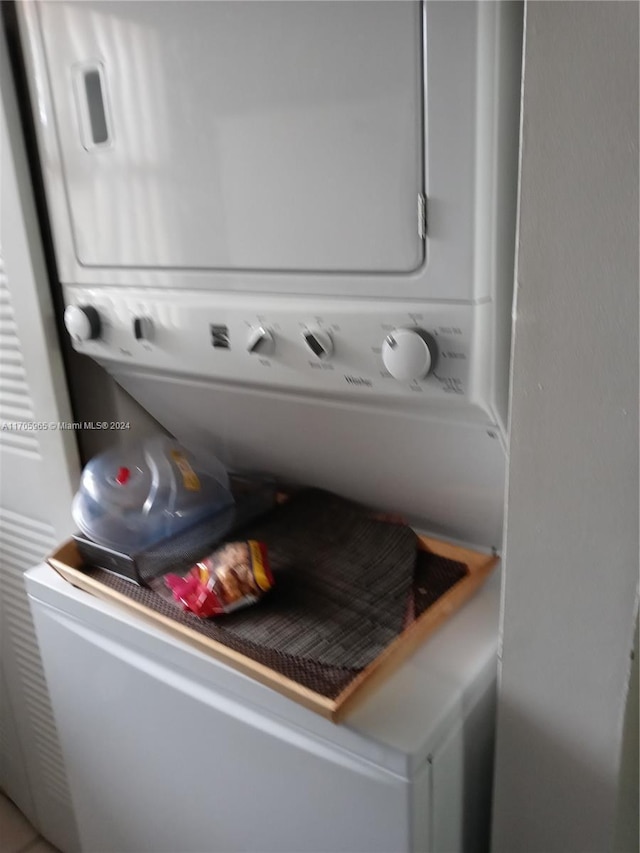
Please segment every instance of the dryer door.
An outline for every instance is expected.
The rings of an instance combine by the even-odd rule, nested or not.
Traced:
[[[39,23],[61,155],[62,176],[49,178],[64,182],[70,221],[69,251],[84,267],[352,272],[411,272],[422,264],[425,244],[418,234],[417,204],[423,185],[423,92],[421,7],[417,2],[214,2],[64,2],[38,4]]]

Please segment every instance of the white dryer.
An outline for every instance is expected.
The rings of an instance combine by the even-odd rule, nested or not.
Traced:
[[[74,348],[97,361],[168,430],[186,444],[209,444],[229,467],[265,470],[398,511],[442,534],[498,548],[501,541],[516,193],[522,8],[514,2],[188,2],[27,2],[19,7],[24,53],[57,264]]]

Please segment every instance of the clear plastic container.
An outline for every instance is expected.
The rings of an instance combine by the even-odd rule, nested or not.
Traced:
[[[79,488],[72,505],[73,519],[82,533],[98,544],[129,554],[137,553],[166,538],[179,534],[208,516],[213,516],[233,504],[227,472],[216,456],[200,453],[192,453],[170,438],[159,435],[124,449],[114,448],[93,458],[84,468]]]

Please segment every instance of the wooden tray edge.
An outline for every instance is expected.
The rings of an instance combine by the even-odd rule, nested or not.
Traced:
[[[256,680],[328,719],[333,720],[336,709],[335,701],[315,692],[260,663],[216,641],[201,635],[167,617],[160,614],[116,591],[106,587],[86,574],[78,566],[80,562],[74,541],[70,540],[47,558],[47,562],[61,577],[74,586],[109,603],[116,603],[148,623],[156,626],[160,625],[175,637]],[[73,556],[73,565],[59,558]]]
[[[339,722],[376,688],[433,633],[474,594],[490,575],[498,562],[498,557],[455,546],[430,537],[418,536],[419,545],[423,549],[466,564],[470,572],[452,587],[401,634],[333,700],[302,685],[215,640],[205,637],[186,627],[105,586],[84,573],[80,568],[82,561],[73,539],[67,540],[47,557],[47,562],[61,577],[74,586],[107,602],[118,604],[150,624],[160,625],[173,636],[196,648],[335,723]]]
[[[425,536],[419,536],[420,547],[447,558],[464,562],[468,568],[468,574],[455,584],[406,629],[339,694],[335,701],[336,709],[332,718],[334,722],[339,722],[385,680],[433,633],[471,598],[493,572],[499,560],[498,556],[485,554],[456,546]]]

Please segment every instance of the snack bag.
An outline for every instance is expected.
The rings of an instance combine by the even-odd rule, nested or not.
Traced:
[[[184,576],[173,574],[166,575],[164,580],[174,597],[186,609],[203,618],[231,612],[236,609],[254,604],[273,586],[274,582],[268,561],[266,547],[262,542],[250,541],[228,543],[197,564]]]

